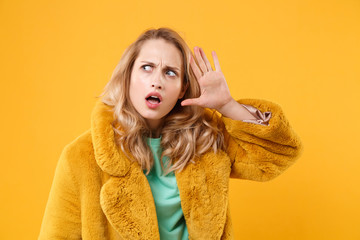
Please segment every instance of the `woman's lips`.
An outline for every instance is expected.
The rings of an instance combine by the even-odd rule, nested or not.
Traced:
[[[162,102],[162,97],[160,93],[156,92],[152,92],[148,94],[145,99],[147,106],[152,109],[157,108]]]
[[[159,102],[151,100],[145,99],[146,101],[147,106],[152,109],[154,109],[158,107],[161,103],[162,102]]]

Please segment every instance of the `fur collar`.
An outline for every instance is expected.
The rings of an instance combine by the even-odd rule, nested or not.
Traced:
[[[111,123],[114,119],[112,107],[105,104],[99,99],[96,103],[92,113],[91,120],[91,127],[92,139],[94,147],[95,156],[97,163],[103,171],[107,173],[112,176],[118,176],[116,177],[124,176],[129,170],[130,165],[130,161],[126,157],[124,153],[116,146],[114,139],[114,132]]]

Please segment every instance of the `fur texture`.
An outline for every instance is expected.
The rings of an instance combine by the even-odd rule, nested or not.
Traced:
[[[131,162],[121,150],[115,146],[114,133],[110,124],[113,117],[110,107],[98,100],[92,113],[91,128],[65,147],[59,159],[44,216],[39,239],[159,239],[158,225],[155,206],[150,187],[145,176],[137,163]],[[265,100],[243,99],[238,102],[251,105],[263,112],[268,111],[273,112],[268,126],[266,126],[223,118],[226,129],[224,133],[227,150],[216,153],[209,151],[193,163],[188,164],[181,172],[175,172],[181,200],[181,204],[188,229],[190,239],[233,239],[233,234],[228,202],[229,177],[258,181],[267,181],[276,177],[292,164],[301,155],[302,149],[301,141],[291,128],[279,105]]]

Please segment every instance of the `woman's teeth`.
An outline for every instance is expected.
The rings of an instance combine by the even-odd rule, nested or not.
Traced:
[[[156,104],[160,102],[160,99],[158,97],[154,96],[151,96],[147,98],[148,101],[153,104]]]

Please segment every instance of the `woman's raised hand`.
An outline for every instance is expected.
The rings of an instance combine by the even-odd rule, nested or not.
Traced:
[[[221,70],[218,58],[214,50],[212,53],[212,56],[214,61],[215,71],[212,69],[211,65],[204,52],[201,48],[195,46],[194,50],[195,56],[198,63],[197,65],[195,61],[191,55],[190,64],[193,71],[200,86],[201,91],[201,95],[197,98],[187,99],[182,101],[181,104],[182,106],[193,105],[197,105],[206,108],[212,108],[218,110],[220,113],[222,108],[233,100],[230,93],[229,89],[224,76]]]

